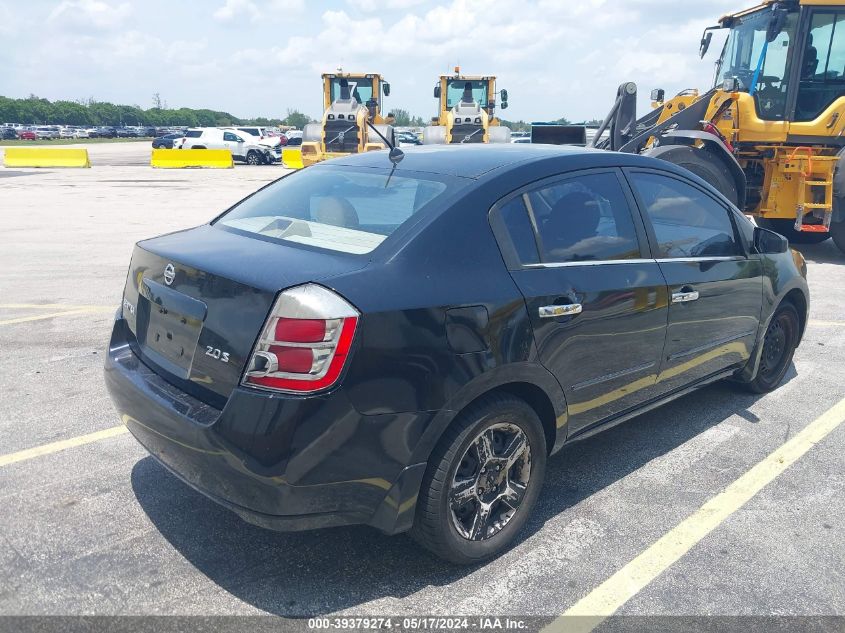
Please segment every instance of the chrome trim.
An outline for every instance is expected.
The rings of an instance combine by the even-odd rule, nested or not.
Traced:
[[[544,263],[524,264],[524,268],[555,268],[577,266],[613,265],[624,264],[635,264],[656,263],[655,259],[627,259],[623,260],[592,260],[569,262],[550,262]]]
[[[683,292],[672,293],[672,304],[690,302],[695,301],[699,299],[699,291],[681,291]]]
[[[604,260],[591,260],[567,262],[552,262],[523,264],[523,268],[556,268],[577,266],[613,265],[626,264],[669,263],[673,262],[690,263],[710,262],[719,261],[744,261],[747,259],[743,256],[720,256],[710,257],[704,256],[702,257],[664,258],[657,258],[653,259],[647,258]]]
[[[690,257],[668,258],[658,258],[654,260],[658,263],[684,262],[691,263],[717,261],[745,261],[747,258],[743,256],[713,256],[709,257],[705,256],[699,257]]]
[[[575,315],[582,313],[582,306],[579,302],[573,304],[542,306],[539,309],[539,318],[556,318]]]

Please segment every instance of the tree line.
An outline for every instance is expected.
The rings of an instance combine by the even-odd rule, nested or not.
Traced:
[[[301,128],[313,119],[297,110],[288,110],[285,118],[269,118],[261,117],[250,119],[239,118],[227,112],[205,109],[169,108],[154,97],[154,107],[144,109],[137,105],[124,105],[98,101],[91,99],[79,101],[58,100],[53,102],[30,94],[27,98],[17,99],[0,96],[0,122],[9,122],[25,124],[58,124],[88,126],[147,126],[164,127],[173,126],[204,127],[242,125],[288,125]]]

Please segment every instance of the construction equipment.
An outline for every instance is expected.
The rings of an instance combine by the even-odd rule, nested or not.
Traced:
[[[648,155],[679,164],[711,183],[742,210],[756,217],[757,224],[777,231],[797,243],[818,243],[832,236],[837,246],[845,253],[845,165],[840,165],[845,146],[845,2],[833,0],[767,0],[752,8],[722,17],[716,26],[706,28],[700,43],[700,57],[706,55],[715,29],[730,30],[716,66],[714,87],[702,94],[689,89],[666,101],[663,89],[651,91],[653,111],[639,119],[636,114],[637,86],[629,81],[619,87],[615,104],[595,135],[594,147]]]
[[[438,99],[439,107],[439,115],[432,118],[432,125],[426,127],[423,133],[423,144],[493,143],[510,143],[511,130],[501,125],[495,115],[496,97],[501,95],[501,109],[507,109],[507,90],[496,91],[496,78],[492,76],[464,76],[460,74],[460,68],[455,66],[455,75],[442,75],[434,89],[434,97]]]
[[[392,145],[394,136],[391,113],[386,118],[382,116],[382,98],[390,95],[390,85],[378,74],[367,74],[345,73],[339,68],[337,73],[322,75],[324,112],[321,123],[311,123],[304,127],[300,153],[295,150],[284,150],[282,159],[285,166],[291,168],[306,167],[320,161],[353,153],[384,149],[388,146],[376,134],[372,134],[371,123]]]

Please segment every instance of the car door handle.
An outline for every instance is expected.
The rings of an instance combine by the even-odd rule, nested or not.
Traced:
[[[672,303],[679,303],[690,302],[695,301],[699,299],[699,292],[691,289],[682,289],[681,291],[672,294]]]
[[[579,303],[575,303],[571,304],[542,306],[539,309],[539,314],[540,318],[555,318],[580,314],[582,311],[582,305]]]

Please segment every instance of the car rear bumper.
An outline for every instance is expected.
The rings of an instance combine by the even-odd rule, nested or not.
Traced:
[[[125,321],[119,318],[115,323],[105,366],[106,385],[124,424],[151,455],[189,485],[254,524],[277,530],[300,530],[351,524],[368,524],[390,534],[410,528],[425,464],[408,464],[414,447],[407,444],[431,420],[431,413],[405,413],[361,416],[340,389],[324,396],[309,398],[284,397],[244,388],[235,389],[221,412],[171,385],[141,362],[130,343]]]

